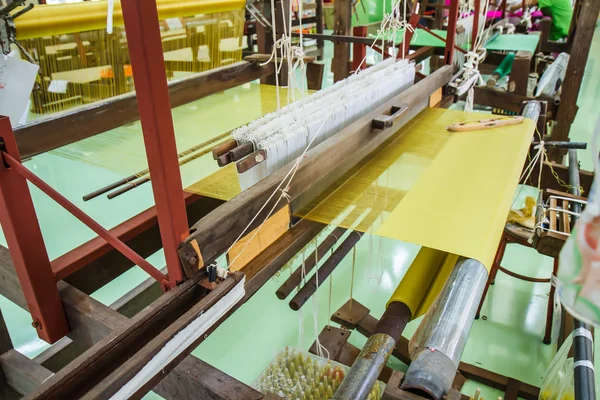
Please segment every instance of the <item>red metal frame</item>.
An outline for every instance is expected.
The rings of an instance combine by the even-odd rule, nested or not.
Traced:
[[[355,71],[360,68],[361,69],[366,69],[366,62],[362,64],[362,60],[366,58],[367,52],[367,46],[359,43],[353,43],[353,65],[352,69]],[[367,37],[368,30],[366,26],[357,26],[353,28],[353,35],[359,37]]]
[[[181,241],[188,236],[187,218],[178,160],[161,43],[157,9],[155,0],[122,0],[122,6],[132,67],[134,74],[138,105],[155,200],[155,211],[167,262],[168,276],[163,274],[125,244],[118,236],[124,237],[137,230],[148,221],[136,218],[133,226],[127,225],[124,231],[108,231],[22,165],[14,135],[8,117],[0,117],[0,134],[3,144],[0,171],[0,218],[19,280],[40,338],[52,343],[67,335],[69,329],[56,283],[85,265],[84,261],[110,250],[105,243],[113,247],[152,276],[167,290],[182,282],[185,278],[177,252]],[[96,239],[52,263],[49,260],[29,190],[27,179],[99,235]]]
[[[177,252],[180,244],[189,234],[176,146],[163,54],[162,49],[158,14],[155,0],[122,0],[121,4],[135,86],[140,117],[153,190],[162,242],[164,250],[171,288],[185,280],[185,276]]]
[[[4,162],[0,162],[0,220],[11,254],[12,260],[24,294],[30,312],[39,337],[50,343],[54,343],[69,332],[68,325],[49,260],[28,186],[27,181]],[[13,155],[16,162],[20,164],[20,157],[10,122],[8,117],[0,117],[0,136],[6,151]]]

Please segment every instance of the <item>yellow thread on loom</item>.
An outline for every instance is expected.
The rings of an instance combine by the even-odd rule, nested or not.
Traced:
[[[133,90],[133,81],[124,28],[115,27],[113,34],[107,34],[105,29],[88,31],[20,40],[22,44],[40,65],[37,89],[32,93],[32,111],[36,114],[51,113],[115,96]],[[204,71],[241,60],[244,17],[244,9],[172,19],[160,21],[162,44],[168,80],[179,78],[191,73]]]

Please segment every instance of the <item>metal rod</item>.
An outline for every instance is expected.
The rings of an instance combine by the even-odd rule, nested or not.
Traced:
[[[461,257],[458,261],[442,291],[427,313],[411,340],[411,344],[415,343],[413,360],[405,376],[401,389],[421,394],[425,393],[429,397],[436,400],[441,399],[450,389],[470,332],[478,306],[484,290],[488,274],[487,269],[478,261]]]
[[[351,368],[346,377],[334,395],[333,400],[362,400],[367,399],[369,394],[376,383],[379,375],[386,364],[411,316],[410,309],[404,303],[398,302],[393,302],[388,306],[381,319],[380,319],[374,332],[369,338]]]
[[[131,261],[140,267],[160,283],[163,284],[169,281],[167,277],[119,239],[113,235],[98,223],[67,199],[41,179],[30,171],[19,162],[6,152],[2,151],[2,156],[4,160],[12,169],[37,187],[101,237],[112,246]]]
[[[595,373],[593,367],[593,342],[588,336],[578,335],[573,338],[574,352],[574,361],[577,366],[574,369],[574,391],[576,400],[596,400],[595,383]],[[569,183],[571,186],[570,193],[580,197],[580,183],[577,150],[573,149],[568,149],[569,169]],[[574,318],[574,329],[584,329],[591,333],[588,325]],[[572,212],[581,213],[581,204],[576,202],[571,202]],[[578,217],[572,214],[571,219],[571,229],[575,226]],[[591,363],[592,368],[588,367]]]
[[[585,142],[574,142],[552,141],[545,141],[544,144],[547,147],[553,148],[576,149],[587,149],[587,143]],[[533,142],[532,145],[539,145],[539,142]]]

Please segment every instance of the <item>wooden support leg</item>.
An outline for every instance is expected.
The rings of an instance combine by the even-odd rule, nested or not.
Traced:
[[[507,242],[504,234],[503,234],[488,277],[480,302],[475,318],[475,319],[479,319],[481,310],[487,294],[490,285],[493,285],[500,265],[505,251]]]
[[[543,341],[546,345],[551,343],[551,337],[553,321],[554,301],[555,291],[555,287],[551,283],[550,288],[549,297],[548,302],[546,319],[545,332]],[[558,258],[554,258],[553,265],[553,269],[552,276],[556,276],[558,271],[558,264],[559,266]]]
[[[334,57],[332,62],[332,66],[334,75],[334,83],[343,79],[349,76],[350,72],[349,66],[350,56],[350,43],[340,43],[336,42],[334,45]],[[335,25],[334,34],[337,35],[350,36],[351,32],[352,4],[350,0],[339,0],[334,3],[335,17]]]
[[[531,67],[532,53],[525,51],[518,51],[515,56],[515,57],[510,75],[509,84],[508,88],[510,92],[525,96],[527,95],[527,90],[530,67]]]

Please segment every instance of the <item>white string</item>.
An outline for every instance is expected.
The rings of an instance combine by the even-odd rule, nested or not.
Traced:
[[[113,32],[113,24],[114,4],[114,0],[108,0],[107,4],[108,8],[107,13],[107,27],[106,29],[108,34],[112,34]]]

